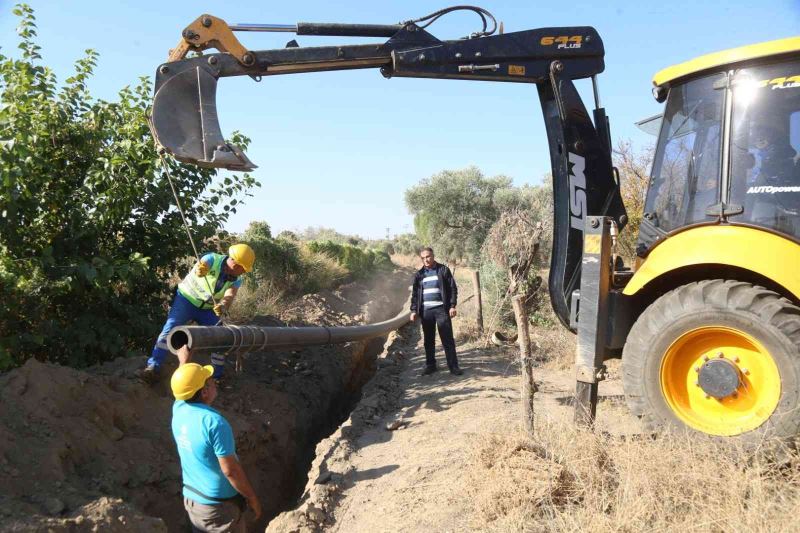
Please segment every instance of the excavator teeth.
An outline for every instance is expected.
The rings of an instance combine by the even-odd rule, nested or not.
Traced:
[[[153,102],[152,122],[155,138],[158,144],[180,161],[205,167],[216,168],[223,168],[236,171],[248,171],[257,168],[239,147],[225,142],[220,129],[216,107],[216,94],[217,78],[200,66],[194,66],[168,77],[162,73],[159,77]]]

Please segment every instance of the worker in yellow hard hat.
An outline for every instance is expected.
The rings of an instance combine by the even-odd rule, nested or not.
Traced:
[[[191,522],[193,531],[246,531],[244,511],[248,505],[253,511],[257,520],[261,514],[261,504],[236,454],[235,441],[231,426],[221,413],[211,407],[217,396],[217,384],[212,377],[214,370],[211,366],[203,366],[190,362],[191,354],[186,346],[177,351],[180,365],[171,377],[171,389],[176,400],[173,405],[172,430],[181,463],[184,506]]]
[[[169,351],[166,343],[169,332],[175,327],[184,325],[191,321],[204,326],[213,326],[218,324],[232,304],[242,281],[241,277],[244,273],[252,271],[255,260],[255,253],[248,244],[234,244],[229,248],[228,254],[206,253],[179,284],[166,321],[141,376],[145,381],[154,382],[158,380],[161,365]],[[214,378],[219,379],[224,371],[225,356],[220,354],[212,354],[211,361],[214,368]]]

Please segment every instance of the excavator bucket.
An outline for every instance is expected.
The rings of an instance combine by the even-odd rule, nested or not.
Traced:
[[[216,96],[217,78],[199,65],[193,65],[173,74],[168,64],[161,67],[157,80],[152,112],[152,123],[153,133],[158,144],[180,161],[205,167],[244,171],[252,170],[257,167],[248,158],[240,148],[225,142],[221,132],[216,109]]]

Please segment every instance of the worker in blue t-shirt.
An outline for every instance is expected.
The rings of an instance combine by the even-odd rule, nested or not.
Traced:
[[[193,321],[202,326],[215,326],[230,307],[242,282],[241,275],[252,270],[255,260],[255,253],[249,245],[240,243],[231,246],[227,255],[212,253],[205,254],[201,259],[179,284],[166,321],[158,338],[145,368],[141,374],[142,379],[151,383],[158,381],[163,360],[169,352],[167,342],[169,332],[174,328]],[[224,371],[225,356],[220,354],[211,354],[211,361],[214,368],[214,378],[219,379]]]
[[[191,356],[188,348],[184,346],[179,350],[178,357],[181,364],[171,377],[171,389],[176,400],[173,405],[172,430],[179,456],[182,470],[184,505],[194,532],[214,532],[245,531],[244,509],[248,506],[253,510],[257,520],[262,512],[261,505],[237,457],[232,428],[225,418],[211,406],[217,396],[216,380],[210,379],[214,368],[189,362]]]

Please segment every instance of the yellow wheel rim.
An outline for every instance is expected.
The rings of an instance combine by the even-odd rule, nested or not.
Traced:
[[[664,398],[676,416],[688,426],[708,434],[722,436],[734,436],[754,429],[760,426],[770,417],[777,407],[781,391],[780,375],[775,361],[763,345],[749,335],[737,329],[717,326],[694,329],[682,335],[667,349],[660,368],[660,384]],[[740,383],[735,392],[719,399],[708,395],[698,383],[700,370],[711,358],[726,358],[738,371]]]

